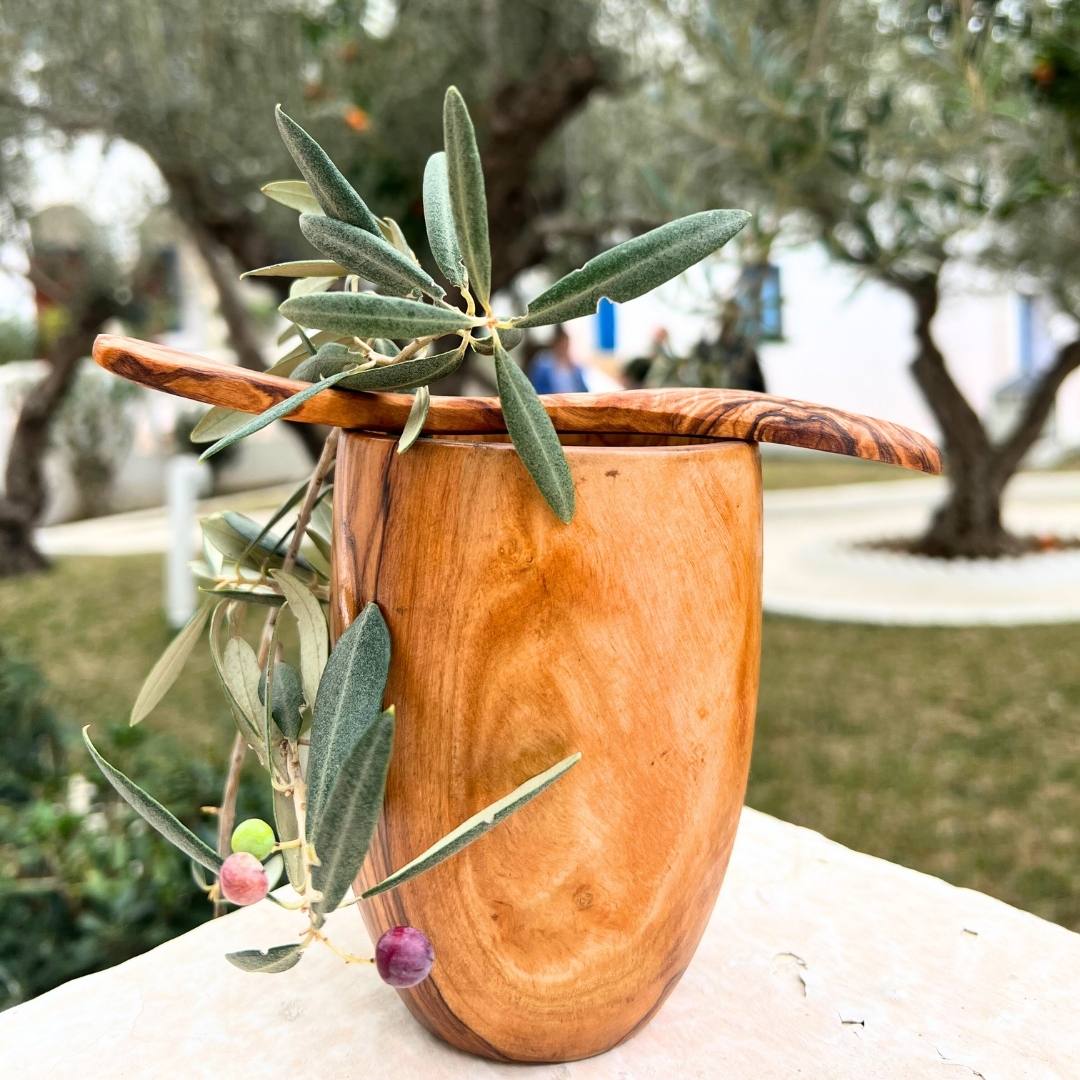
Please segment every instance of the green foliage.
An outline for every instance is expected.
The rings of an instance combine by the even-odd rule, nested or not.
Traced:
[[[750,215],[741,210],[715,210],[694,214],[666,224],[596,256],[579,269],[562,278],[529,303],[527,315],[512,320],[515,326],[522,328],[558,323],[594,313],[601,297],[618,302],[630,300],[649,292],[709,256],[733,238],[748,222]]]
[[[422,432],[430,406],[430,391],[426,385],[418,387],[411,406],[409,415],[400,435],[397,448],[397,453],[404,453],[413,445]]]
[[[326,260],[301,260],[277,263],[245,272],[240,277],[290,277],[294,278],[321,277],[338,278],[348,273],[347,269],[332,261]]]
[[[129,722],[134,726],[151,713],[177,679],[187,659],[200,640],[212,610],[207,603],[199,607],[186,624],[170,643],[148,675],[132,707]]]
[[[461,367],[465,350],[460,347],[444,352],[423,356],[390,365],[375,367],[356,372],[339,381],[338,385],[344,389],[367,391],[396,391],[425,387],[429,383],[452,374]],[[362,358],[341,346],[323,346],[317,355],[312,357],[297,369],[293,376],[298,380],[314,382],[345,371],[347,367],[355,368]]]
[[[221,866],[221,857],[151,796],[103,758],[93,744],[84,727],[83,738],[88,751],[101,772],[120,795],[153,828],[197,863],[214,872]]]
[[[491,261],[484,176],[473,125],[463,98],[456,87],[449,87],[444,98],[443,124],[449,197],[458,244],[471,287],[486,309],[490,299]]]
[[[420,292],[436,298],[442,297],[446,293],[414,260],[403,254],[379,235],[375,236],[353,226],[324,215],[301,214],[299,219],[300,229],[306,239],[323,254],[345,267],[347,271],[371,282],[390,295],[405,296]]]
[[[507,429],[520,458],[541,493],[558,518],[566,524],[572,519],[575,507],[575,494],[573,480],[557,433],[533,386],[524,372],[496,342],[494,355],[498,387]]]
[[[246,972],[279,973],[289,970],[299,962],[302,956],[302,949],[298,945],[273,946],[264,952],[257,950],[247,950],[226,954],[226,959],[234,966]]]
[[[315,701],[307,779],[309,814],[317,822],[326,798],[340,770],[364,732],[373,725],[380,714],[390,658],[390,638],[385,622],[376,604],[368,604],[338,640],[326,664]]]
[[[437,152],[428,159],[423,178],[423,200],[427,237],[432,256],[443,275],[453,284],[459,288],[465,285],[466,278],[461,250],[457,238],[452,209],[445,152]]]
[[[397,887],[407,881],[424,873],[478,839],[541,793],[581,760],[581,753],[575,753],[521,784],[507,795],[479,811],[414,859],[362,894],[364,898],[369,898]]]
[[[382,337],[398,339],[447,334],[472,328],[482,322],[459,311],[435,307],[413,300],[381,296],[371,293],[336,292],[289,298],[279,308],[284,317],[297,323],[363,339]]]
[[[394,713],[389,711],[380,713],[349,740],[349,751],[334,764],[330,785],[312,820],[312,843],[319,861],[313,871],[313,886],[321,895],[315,905],[316,912],[326,914],[335,909],[353,883],[364,861],[381,811],[394,734]]]
[[[279,105],[276,110],[277,125],[282,139],[323,211],[342,222],[356,226],[376,236],[380,236],[378,221],[366,205],[323,150],[307,132],[290,118]]]

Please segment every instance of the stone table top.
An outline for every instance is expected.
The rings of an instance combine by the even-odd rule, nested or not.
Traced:
[[[632,1040],[601,1057],[568,1065],[514,1067],[473,1059],[439,1043],[414,1022],[399,999],[366,967],[347,967],[326,949],[315,949],[291,972],[269,976],[241,973],[222,960],[223,952],[289,941],[299,917],[267,903],[236,912],[117,967],[72,982],[0,1015],[0,1075],[21,1078],[281,1078],[439,1080],[534,1077],[538,1080],[780,1080],[887,1080],[891,1078],[1022,1080],[1080,1077],[1080,936],[988,897],[851,850],[812,832],[746,809],[726,882],[695,960],[659,1014]],[[341,946],[370,955],[359,917],[347,909],[333,916]]]

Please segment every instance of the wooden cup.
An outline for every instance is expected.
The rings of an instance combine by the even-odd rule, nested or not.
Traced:
[[[386,701],[397,706],[397,732],[382,820],[360,883],[371,885],[481,808],[574,750],[584,757],[559,783],[475,844],[431,872],[362,905],[373,940],[391,926],[410,924],[429,934],[437,956],[431,977],[401,995],[423,1025],[458,1048],[493,1059],[527,1062],[569,1061],[601,1053],[631,1035],[654,1015],[690,961],[716,900],[736,830],[747,779],[758,678],[761,607],[761,486],[757,445],[734,441],[673,445],[569,445],[566,450],[580,497],[573,525],[561,525],[543,503],[509,443],[434,438],[398,456],[393,438],[344,432],[339,450],[335,487],[332,628],[338,634],[369,600],[380,604],[394,643]]]

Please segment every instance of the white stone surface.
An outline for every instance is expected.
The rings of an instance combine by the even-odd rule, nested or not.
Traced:
[[[944,495],[944,482],[935,478],[768,492],[765,496],[763,605],[768,612],[836,621],[904,625],[1017,625],[1080,621],[1080,549],[1036,554],[1011,559],[944,561],[858,547],[861,542],[918,535]],[[1018,533],[1080,537],[1080,472],[1024,473],[1008,489],[1005,510],[1006,523]]]
[[[569,1065],[517,1067],[480,1061],[451,1050],[418,1028],[396,996],[366,967],[346,967],[325,949],[312,950],[292,972],[270,976],[240,973],[221,959],[224,950],[284,943],[296,928],[297,916],[266,904],[231,915],[108,971],[76,981],[0,1015],[0,1075],[24,1080],[233,1077],[410,1080],[535,1077],[539,1080],[902,1080],[965,1080],[1063,1080],[1080,1075],[1080,936],[985,896],[844,848],[813,832],[746,810],[727,880],[696,959],[662,1010],[638,1036],[602,1057]],[[350,910],[336,914],[331,929],[345,947],[369,953],[358,916]]]

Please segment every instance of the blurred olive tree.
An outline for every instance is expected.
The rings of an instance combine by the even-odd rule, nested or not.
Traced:
[[[274,103],[285,102],[339,161],[380,212],[397,217],[414,246],[424,244],[418,181],[425,158],[440,142],[437,111],[428,106],[456,81],[473,103],[487,170],[495,288],[548,257],[551,244],[536,209],[555,213],[568,197],[564,168],[549,144],[596,90],[616,84],[616,54],[598,40],[597,9],[568,0],[463,0],[450,12],[437,0],[418,0],[392,5],[343,0],[314,4],[293,0],[270,5],[223,0],[108,0],[93,4],[61,0],[42,6],[0,0],[0,49],[6,65],[0,85],[0,197],[7,208],[8,236],[18,233],[33,201],[24,183],[21,202],[10,196],[30,138],[98,134],[127,141],[146,151],[167,185],[170,205],[205,261],[235,353],[244,366],[263,368],[262,341],[239,288],[238,271],[304,255],[292,213],[261,197],[259,187],[269,179],[296,175],[274,127]],[[16,437],[21,449],[0,510],[0,575],[43,565],[29,538],[44,499],[37,462],[74,367],[67,354],[85,355],[99,326],[115,312],[115,277],[105,273],[81,291],[77,314],[71,288],[54,293],[71,331],[48,383],[28,399],[19,423],[33,438]],[[318,432],[297,424],[298,434],[318,443]]]
[[[1067,314],[1080,317],[1080,265],[1073,240],[1080,228],[1076,124],[1077,93],[1077,1],[1020,0],[1007,6],[978,0],[779,0],[766,4],[724,0],[647,0],[648,17],[635,13],[635,74],[640,88],[631,104],[637,138],[622,152],[618,183],[600,183],[612,173],[613,147],[589,132],[592,159],[580,159],[601,217],[651,205],[660,213],[719,204],[745,206],[756,214],[740,249],[746,263],[765,262],[778,241],[821,241],[832,256],[909,299],[916,333],[911,373],[941,428],[949,469],[950,493],[915,549],[939,556],[999,556],[1025,549],[1026,541],[1009,533],[1000,518],[1003,491],[1044,426],[1063,380],[1080,365],[1080,340],[1068,342],[1038,376],[1010,433],[996,442],[950,371],[932,325],[947,277],[959,264],[988,268],[1030,291],[1050,297]]]

